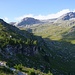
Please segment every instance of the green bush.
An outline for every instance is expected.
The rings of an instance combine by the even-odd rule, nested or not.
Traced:
[[[37,40],[35,40],[34,42],[33,40],[33,45],[37,45]]]
[[[17,64],[13,67],[16,68],[18,70],[22,71],[22,67],[23,68],[22,64],[18,64],[17,66]]]
[[[28,74],[29,75],[36,75],[34,69],[31,69]]]

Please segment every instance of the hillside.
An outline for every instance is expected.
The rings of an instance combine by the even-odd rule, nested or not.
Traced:
[[[43,72],[48,73],[50,70],[50,64],[47,62],[49,62],[49,58],[48,60],[44,58],[48,57],[49,52],[47,48],[45,43],[42,38],[38,36],[34,36],[33,34],[29,33],[28,32],[24,30],[20,30],[14,26],[10,25],[2,20],[1,18],[0,20],[0,61],[5,61],[9,67],[13,67],[17,65],[22,64],[23,66],[24,67],[33,68],[37,70],[37,69]],[[30,72],[29,70],[28,72]]]
[[[66,14],[65,14],[60,17],[57,19],[56,20],[56,21],[52,23],[48,23],[39,25],[33,26],[26,28],[22,27],[24,28],[20,28],[23,29],[24,31],[24,29],[28,31],[33,33],[34,35],[41,36],[44,40],[46,44],[49,49],[50,53],[50,57],[49,55],[51,66],[52,68],[56,68],[55,72],[56,70],[56,73],[58,69],[61,74],[61,70],[63,74],[66,75],[73,74],[71,75],[75,74],[75,63],[74,65],[75,61],[75,49],[74,51],[75,47],[75,14],[71,12]],[[67,17],[65,16],[69,16],[69,18],[63,20],[63,18]]]
[[[24,26],[36,24],[42,23],[40,20],[29,17],[25,17],[27,18],[23,18],[20,22],[17,22],[13,25],[18,26]]]
[[[0,22],[0,35],[1,33],[0,37],[1,41],[0,46],[1,49],[0,50],[1,57],[0,59],[6,61],[8,66],[18,68],[20,66],[24,72],[28,72],[28,73],[33,70],[36,74],[34,75],[37,75],[38,70],[40,70],[41,75],[43,74],[46,75],[46,72],[48,75],[50,71],[53,75],[62,75],[60,74],[67,75],[74,75],[75,73],[75,41],[75,22],[74,13],[70,12],[70,13],[65,14],[60,17],[57,19],[52,19],[52,21],[50,20],[44,21],[45,23],[40,24],[32,25],[28,27],[24,26],[16,28],[15,26],[11,25],[8,24],[1,19]],[[69,19],[65,20],[61,19],[68,15],[69,17]]]

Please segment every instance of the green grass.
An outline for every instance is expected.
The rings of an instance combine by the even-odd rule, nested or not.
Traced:
[[[12,26],[7,25],[5,26],[1,24],[0,25],[1,29],[0,27],[0,47],[3,51],[5,47],[6,48],[7,45],[13,45],[11,46],[16,47],[17,45],[21,46],[25,46],[26,47],[31,48],[31,46],[36,46],[38,50],[38,54],[34,55],[28,56],[21,54],[17,53],[16,56],[10,57],[9,59],[3,58],[5,57],[0,56],[0,60],[5,60],[10,67],[14,67],[16,65],[22,64],[23,66],[22,70],[20,67],[19,69],[30,74],[35,74],[37,75],[38,70],[41,70],[38,72],[42,75],[48,75],[48,73],[50,70],[53,74],[55,70],[56,71],[56,75],[59,75],[59,73],[63,73],[65,75],[65,74],[68,75],[70,73],[71,73],[75,72],[75,33],[74,35],[75,31],[75,30],[73,31],[72,32],[72,28],[74,25],[69,26],[64,24],[67,24],[65,23],[58,25],[58,23],[56,23],[52,25],[48,24],[49,25],[42,25],[31,27],[32,31],[34,34],[34,35],[31,33],[26,32],[28,31],[21,30],[21,31],[18,29]],[[10,39],[10,34],[13,37],[11,38]],[[12,59],[16,58],[15,59],[15,60]],[[34,36],[35,35],[37,36]],[[44,72],[46,73],[43,73]]]
[[[62,34],[70,29],[70,27],[66,26],[67,27],[62,26],[52,25],[39,25],[38,27],[34,26],[36,27],[31,27],[33,33],[36,35],[42,36],[44,38],[50,38],[52,40],[58,40],[62,39]]]
[[[59,70],[57,71],[61,71],[67,74],[70,73],[74,73],[75,71],[75,63],[74,65],[75,61],[75,57],[74,59],[75,53],[75,30],[71,27],[75,26],[74,24],[70,25],[70,22],[67,21],[63,23],[62,21],[58,26],[58,23],[52,24],[53,25],[49,24],[34,26],[30,27],[31,30],[32,28],[32,33],[34,33],[34,35],[41,36],[44,40],[49,49],[49,53],[51,54],[51,57],[49,57],[50,62],[49,60],[49,62],[51,66],[50,67]]]
[[[46,63],[49,63],[45,61],[43,57],[43,55],[46,55],[44,54],[49,52],[48,51],[44,43],[44,42],[41,37],[37,36],[32,35],[34,34],[28,33],[28,32],[23,30],[19,30],[18,28],[11,26],[8,24],[4,25],[0,24],[0,50],[1,48],[0,59],[2,61],[6,61],[8,66],[11,67],[13,67],[17,64],[23,64],[24,68],[25,66],[28,67],[32,68],[36,69],[34,68],[41,70],[40,72],[43,71],[41,67],[39,66],[41,65],[45,66],[45,64],[48,68],[45,68],[44,72],[47,73],[48,73],[49,69],[48,71],[49,68],[49,65]],[[11,56],[10,54],[10,53],[6,55],[6,53],[5,49],[7,46],[8,45],[9,45],[15,48],[18,46],[22,46],[23,47],[24,45],[24,49],[26,47],[27,48],[31,48],[31,46],[36,47],[38,50],[38,54],[37,54],[33,56],[34,55],[28,56],[22,54],[16,53],[16,55]],[[44,51],[42,54],[43,49]],[[10,56],[9,58],[6,57]],[[44,73],[42,74],[44,75]]]
[[[43,75],[53,75],[53,74],[49,72],[50,73],[44,73],[37,69],[36,71],[34,68],[28,68],[21,65],[23,64],[18,64],[20,65],[16,65],[15,68],[23,72],[28,74],[29,75],[40,75],[38,74]]]

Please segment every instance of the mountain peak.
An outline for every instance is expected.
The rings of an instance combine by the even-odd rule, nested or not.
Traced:
[[[75,18],[75,12],[70,12],[68,13],[67,13],[59,17],[59,19],[64,20],[69,20],[73,18]]]
[[[33,19],[35,18],[30,17],[26,17],[21,20],[24,20]]]
[[[40,20],[30,17],[25,17],[27,18],[23,18],[20,22],[16,23],[17,26],[30,25],[40,23]]]
[[[27,17],[25,18],[24,18],[20,21],[27,21],[38,20],[31,17]]]

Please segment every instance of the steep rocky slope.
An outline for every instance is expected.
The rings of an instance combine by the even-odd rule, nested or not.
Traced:
[[[13,67],[18,64],[22,64],[23,66],[32,68],[41,70],[43,72],[47,72],[47,74],[49,70],[50,72],[50,64],[48,63],[49,61],[49,59],[47,58],[49,54],[49,52],[44,41],[41,37],[37,36],[32,35],[34,34],[29,33],[26,31],[20,30],[14,26],[10,25],[2,20],[1,18],[0,21],[0,60],[3,61],[7,62],[7,65]],[[48,59],[45,59],[46,58]]]
[[[70,13],[65,14],[65,16],[61,15],[63,16],[59,18],[53,23],[49,23],[36,26],[32,26],[28,28],[24,28],[29,31],[30,28],[31,32],[35,34],[35,35],[42,36],[42,37],[44,40],[46,44],[49,49],[50,54],[49,56],[50,60],[49,64],[50,63],[52,68],[54,68],[54,71],[57,73],[59,69],[59,71],[61,75],[61,71],[62,71],[64,75],[75,74],[75,64],[74,66],[75,60],[75,16],[74,12],[70,12]],[[66,16],[69,16],[67,19]]]
[[[23,64],[23,66],[25,66],[36,69],[40,69],[42,72],[46,72],[50,71],[55,75],[61,75],[59,74],[67,75],[71,74],[74,75],[75,73],[75,49],[74,51],[75,47],[75,17],[73,12],[69,12],[71,13],[68,13],[61,17],[53,21],[56,21],[54,22],[46,23],[38,25],[31,26],[25,29],[32,33],[28,33],[28,32],[24,30],[24,26],[23,29],[21,26],[21,30],[20,30],[14,26],[9,25],[1,20],[0,35],[1,33],[0,40],[1,38],[0,42],[1,41],[0,45],[1,47],[0,51],[1,55],[1,59],[4,58],[2,59],[6,60],[8,65],[13,66],[16,64]],[[33,32],[36,36],[35,36],[32,34]],[[41,35],[42,37],[42,38],[40,37]],[[9,60],[10,59],[12,60]]]

